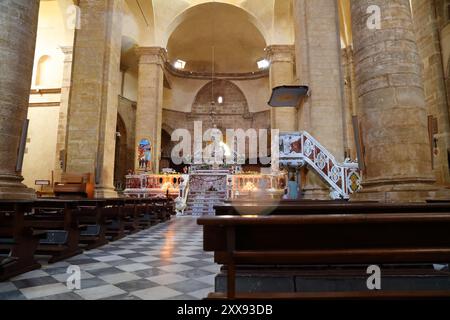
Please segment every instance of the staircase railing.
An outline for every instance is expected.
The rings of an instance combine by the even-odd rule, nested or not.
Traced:
[[[301,132],[281,133],[279,143],[280,150],[279,155],[279,162],[281,167],[300,167],[307,165],[311,168],[331,187],[332,191],[330,195],[332,199],[347,199],[361,188],[361,172],[357,163],[353,162],[348,159],[343,163],[339,163],[332,154],[306,131]]]
[[[182,181],[179,186],[180,193],[179,197],[176,198],[175,203],[175,209],[178,217],[179,216],[183,216],[185,211],[187,207],[187,203],[189,194],[189,175],[187,174],[183,174],[182,177]]]

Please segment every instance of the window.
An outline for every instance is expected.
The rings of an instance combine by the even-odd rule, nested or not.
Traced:
[[[257,62],[257,64],[259,69],[266,69],[270,66],[270,62],[266,59],[264,59]]]
[[[186,64],[186,62],[182,60],[179,59],[175,61],[174,66],[175,68],[179,70],[183,70],[185,68]]]

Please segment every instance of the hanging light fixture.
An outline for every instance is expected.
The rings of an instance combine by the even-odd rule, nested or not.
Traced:
[[[214,83],[215,77],[215,48],[214,43],[215,45],[215,24],[214,20],[215,21],[214,17],[212,17],[212,35],[211,44],[212,42],[211,54],[212,58],[211,59],[212,63],[211,68],[211,89],[210,116],[213,128],[214,127],[216,127],[214,114],[215,115],[214,109],[215,105]],[[212,2],[215,3],[215,1]]]

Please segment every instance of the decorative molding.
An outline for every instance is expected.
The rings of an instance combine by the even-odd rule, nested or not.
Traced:
[[[252,72],[240,73],[214,73],[214,80],[252,80],[264,78],[269,77],[269,70],[264,70]],[[203,72],[196,72],[176,69],[173,65],[166,61],[165,65],[165,69],[172,75],[181,78],[196,79],[207,80],[211,80],[211,73]]]
[[[32,89],[30,90],[30,94],[33,95],[40,94],[38,95],[51,94],[60,94],[62,90],[60,89],[62,88],[45,88],[41,89]]]
[[[60,107],[60,102],[40,102],[38,103],[29,103],[29,107]]]
[[[167,50],[161,47],[136,47],[135,52],[139,58],[139,64],[157,64],[161,66],[163,68],[168,58],[167,57]]]
[[[267,55],[267,59],[272,63],[277,62],[286,62],[293,63],[295,60],[295,46],[293,45],[270,45],[272,46],[268,46],[265,50]]]

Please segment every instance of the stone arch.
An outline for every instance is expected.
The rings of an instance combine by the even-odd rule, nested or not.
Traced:
[[[166,131],[169,135],[171,135],[175,129],[174,129],[169,125],[167,123],[163,123],[162,126],[162,131]]]
[[[225,114],[234,114],[243,116],[249,114],[249,109],[247,100],[244,93],[242,91],[236,84],[227,80],[217,79],[206,84],[198,91],[192,106],[192,113],[197,114],[209,114],[212,110],[216,115]],[[224,98],[222,104],[218,103],[218,98],[220,97]],[[212,104],[213,100],[215,104]]]
[[[169,39],[172,34],[180,24],[190,18],[194,14],[197,9],[201,7],[212,3],[216,3],[224,6],[228,6],[236,8],[240,10],[245,13],[247,18],[256,28],[261,34],[265,40],[266,44],[270,42],[270,35],[263,23],[254,15],[251,12],[244,8],[239,6],[221,1],[216,1],[214,2],[210,1],[208,2],[189,7],[177,15],[169,24],[166,29],[162,43],[163,48],[167,46]]]
[[[280,0],[275,0],[274,5],[273,26],[272,41],[270,41],[274,44],[294,44],[294,26],[293,9],[293,5],[292,1]]]
[[[128,168],[128,146],[127,131],[125,122],[119,113],[117,114],[116,135],[115,155],[114,178],[114,184],[117,189],[123,189],[125,181],[125,176],[130,168]]]

